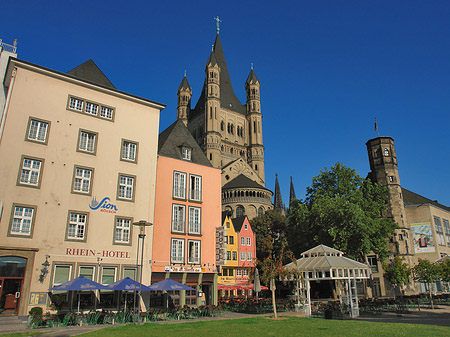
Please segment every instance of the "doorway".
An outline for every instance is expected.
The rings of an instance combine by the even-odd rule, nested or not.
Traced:
[[[22,285],[23,285],[26,263],[27,259],[21,257],[11,256],[0,257],[0,315],[17,315],[20,301]]]

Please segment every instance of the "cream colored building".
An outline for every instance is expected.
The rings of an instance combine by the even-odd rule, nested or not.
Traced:
[[[1,285],[0,309],[26,316],[31,307],[39,305],[48,310],[48,290],[53,286],[81,275],[104,284],[108,284],[127,276],[136,277],[138,231],[132,224],[142,219],[153,224],[154,210],[159,115],[164,105],[117,90],[91,59],[66,74],[16,59],[9,60],[4,83],[8,90],[0,136],[0,278]],[[143,283],[149,285],[152,235],[153,227],[147,227],[143,262]]]

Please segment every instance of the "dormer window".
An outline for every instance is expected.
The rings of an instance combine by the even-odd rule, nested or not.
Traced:
[[[189,160],[190,162],[191,158],[191,148],[186,147],[182,147],[182,159],[185,160]]]

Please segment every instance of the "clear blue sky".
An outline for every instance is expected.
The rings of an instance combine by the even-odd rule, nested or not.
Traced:
[[[239,1],[22,1],[3,0],[1,4],[0,37],[9,44],[17,37],[19,58],[40,65],[65,72],[92,58],[118,89],[166,104],[161,116],[160,130],[164,129],[176,119],[176,93],[185,69],[193,91],[193,104],[198,100],[204,79],[204,67],[216,35],[214,17],[219,15],[222,21],[220,34],[234,90],[241,102],[245,102],[244,84],[249,72],[251,61],[261,84],[261,91],[267,187],[273,190],[275,177],[278,172],[284,202],[288,201],[289,177],[293,176],[297,197],[302,198],[314,175],[340,161],[365,177],[369,169],[365,141],[377,136],[374,130],[374,117],[378,120],[380,135],[394,137],[402,186],[450,207],[450,1],[383,0]]]

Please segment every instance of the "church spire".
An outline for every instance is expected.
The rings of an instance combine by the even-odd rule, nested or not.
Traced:
[[[278,180],[278,176],[276,172],[275,188],[274,199],[274,210],[279,213],[284,213],[284,207],[282,201],[281,193]]]
[[[177,93],[178,97],[177,114],[177,119],[181,119],[187,127],[188,115],[190,111],[191,104],[192,90],[187,79],[185,70],[183,79],[178,89]]]
[[[290,178],[290,192],[289,207],[291,203],[294,199],[296,199],[295,191],[294,188],[292,179],[292,175]]]

